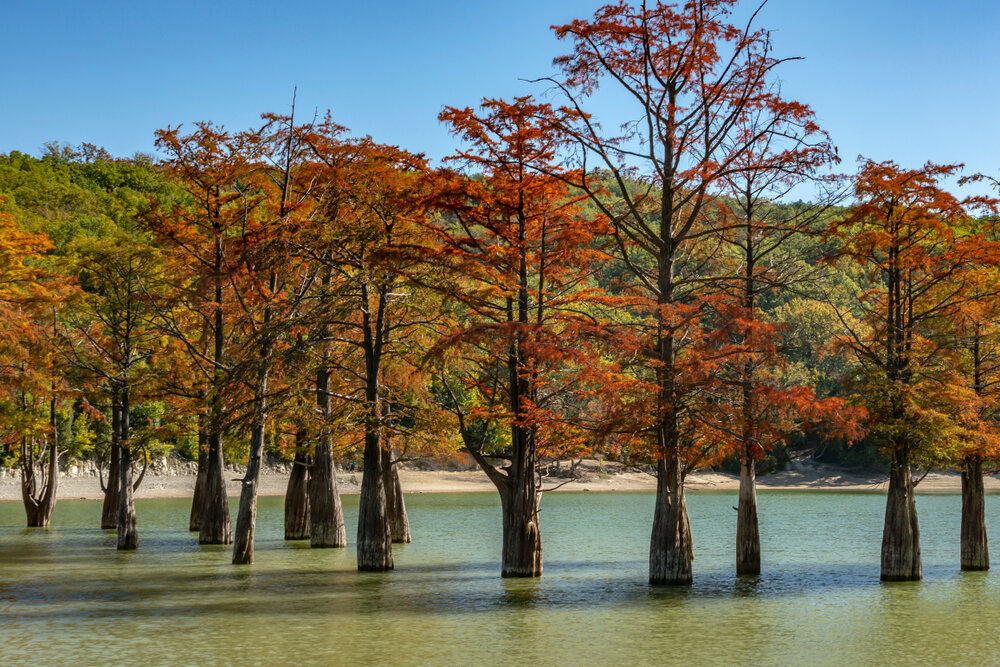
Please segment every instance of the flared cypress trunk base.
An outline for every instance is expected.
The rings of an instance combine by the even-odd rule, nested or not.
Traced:
[[[256,480],[244,481],[238,513],[234,544],[232,564],[236,565],[253,564],[255,553],[255,531],[257,508]]]
[[[528,577],[540,577],[543,573],[542,542],[541,543],[537,493],[531,488],[518,493],[515,488],[502,495],[503,527],[503,540],[501,574],[503,578]]]
[[[307,484],[309,499],[309,530],[310,548],[343,548],[347,547],[346,530],[332,454],[329,446],[319,445],[316,450],[313,467],[310,473]]]
[[[115,443],[111,449],[108,475],[102,507],[101,528],[107,530],[118,528],[118,515],[120,502],[119,495],[120,480],[119,475],[121,454],[119,446]]]
[[[367,443],[364,461],[365,465],[360,496],[357,538],[357,567],[359,571],[385,571],[392,570],[394,566],[393,560],[391,531],[388,519],[380,456],[377,440],[374,445]]]
[[[200,518],[199,537],[199,543],[206,545],[218,544],[223,545],[232,543],[232,527],[224,477],[224,469],[221,436],[214,434],[209,453],[204,496]]]
[[[920,581],[922,577],[919,531],[914,494],[914,490],[908,455],[905,449],[896,448],[893,452],[893,458],[888,491],[881,554],[881,580],[886,582],[901,581]]]
[[[304,540],[310,538],[310,507],[308,490],[309,484],[309,462],[305,455],[297,454],[290,474],[286,491],[284,506],[284,540]]]
[[[129,551],[138,549],[137,521],[134,497],[130,450],[121,447],[120,457],[119,490],[117,494],[119,498],[119,504],[117,528],[117,549],[121,551]]]
[[[201,520],[201,514],[203,509],[205,490],[208,473],[208,450],[200,445],[197,469],[197,473],[190,514],[189,519],[189,532],[200,532]]]
[[[653,527],[650,544],[649,581],[650,585],[681,586],[689,585],[693,582],[692,566],[693,550],[683,486],[680,476],[679,462],[662,460],[658,464],[658,478]]]
[[[966,457],[961,475],[962,498],[961,539],[961,570],[966,571],[984,571],[990,569],[987,533],[985,518],[985,496],[983,474],[983,460],[979,457]]]
[[[52,513],[51,504],[47,503],[44,500],[37,503],[25,503],[26,517],[26,527],[49,527]]]
[[[392,543],[410,543],[412,538],[399,478],[397,466],[392,463],[391,451],[383,451],[382,457],[383,477],[383,484],[386,496],[386,504],[390,526],[391,539]]]
[[[751,575],[759,575],[761,571],[760,558],[760,546],[756,489],[756,462],[748,456],[741,463],[738,509],[736,548],[736,572],[738,576]]]

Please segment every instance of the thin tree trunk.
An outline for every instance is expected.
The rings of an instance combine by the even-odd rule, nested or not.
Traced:
[[[300,429],[296,434],[296,449],[294,461],[292,466],[286,491],[284,509],[284,540],[299,540],[310,539],[310,508],[308,492],[311,462],[311,457],[306,449],[306,433]]]
[[[961,475],[962,493],[961,542],[961,569],[965,571],[984,571],[990,569],[988,543],[985,519],[985,498],[983,474],[983,458],[976,456],[970,456],[965,458]]]
[[[738,509],[736,557],[736,575],[757,575],[761,573],[760,556],[760,546],[756,489],[756,461],[749,452],[744,452],[741,462]]]
[[[909,453],[905,446],[896,446],[893,450],[881,553],[881,580],[886,581],[916,581],[922,578],[919,531],[915,504],[913,483],[909,460]]]
[[[224,379],[222,366],[225,355],[225,338],[223,309],[224,257],[221,228],[216,228],[215,233],[215,263],[214,267],[215,303],[213,334],[214,342],[213,359],[216,365],[213,372],[209,422],[209,454],[199,530],[199,544],[230,544],[232,540],[232,529],[224,476],[223,432],[224,422]]]
[[[649,581],[651,585],[689,585],[692,581],[690,530],[686,514],[686,505],[680,471],[680,461],[675,457],[661,459],[657,466],[657,490],[650,550]]]
[[[30,456],[30,461],[27,467],[22,463],[22,492],[27,518],[27,527],[47,527],[50,523],[56,502],[56,493],[58,485],[58,462],[59,456],[56,405],[56,400],[54,396],[50,401],[50,416],[49,423],[51,431],[51,440],[47,449],[48,457],[41,491],[41,495],[36,495],[37,483],[34,467],[34,457]]]
[[[198,452],[197,473],[189,520],[189,532],[200,532],[201,516],[205,495],[205,490],[208,474],[208,458],[209,454],[208,435],[203,426],[200,424],[198,435]]]
[[[137,521],[134,501],[132,471],[132,460],[130,442],[130,398],[127,388],[122,390],[119,423],[120,432],[119,439],[120,444],[119,479],[119,506],[117,528],[117,550],[136,550],[138,546]]]
[[[118,535],[117,550],[136,550],[138,546],[137,521],[134,500],[132,472],[132,459],[130,450],[125,447],[120,447],[120,464],[121,468],[119,496],[119,506],[117,530]]]
[[[250,452],[246,473],[242,481],[240,502],[238,511],[232,564],[252,564],[254,560],[254,544],[257,507],[257,494],[263,454],[265,431],[264,415],[260,414],[259,422],[252,428]],[[262,393],[259,401],[263,402]]]
[[[108,478],[106,486],[102,511],[101,525],[102,529],[117,529],[118,523],[120,481],[119,475],[121,460],[121,450],[119,438],[120,428],[120,408],[117,397],[112,398],[112,410],[111,443]]]
[[[383,485],[385,489],[386,501],[392,543],[410,543],[412,539],[398,473],[397,467],[392,461],[392,451],[383,449],[382,458]]]

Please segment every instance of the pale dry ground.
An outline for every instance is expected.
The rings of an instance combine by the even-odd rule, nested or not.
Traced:
[[[797,465],[792,469],[758,478],[758,488],[776,490],[884,491],[888,485],[884,476],[867,476],[830,466],[806,463]],[[560,491],[655,491],[655,479],[648,474],[624,469],[614,464],[599,465],[596,461],[584,461],[577,470],[582,478],[567,484],[565,478],[545,478],[544,488],[548,490],[558,486]],[[494,488],[485,475],[478,471],[421,470],[405,469],[399,472],[404,493],[495,492]],[[190,497],[193,491],[195,478],[193,474],[154,474],[150,472],[135,495],[139,498],[175,498]],[[60,476],[58,497],[64,499],[98,499],[103,497],[97,477],[90,475]],[[735,491],[738,487],[738,477],[728,474],[712,472],[696,472],[688,476],[686,489],[700,491]],[[918,493],[960,493],[960,476],[956,473],[931,473],[918,485]],[[268,470],[261,477],[261,496],[284,496],[288,478],[287,473]],[[9,473],[0,477],[0,501],[20,500],[19,478]],[[338,473],[341,494],[359,493],[361,474],[356,472]],[[239,495],[239,472],[226,471],[229,495]],[[1000,480],[995,476],[987,476],[985,483],[987,491],[1000,492]]]

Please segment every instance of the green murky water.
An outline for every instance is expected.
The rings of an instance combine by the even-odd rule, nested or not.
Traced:
[[[958,496],[918,497],[923,541],[925,582],[884,585],[878,581],[878,553],[884,497],[872,494],[770,493],[760,494],[764,574],[759,580],[738,580],[732,576],[735,494],[693,493],[689,498],[696,549],[695,584],[688,590],[659,590],[646,586],[646,554],[653,497],[649,494],[552,493],[543,500],[542,531],[545,548],[545,576],[536,581],[499,579],[499,504],[494,494],[410,495],[408,502],[415,543],[396,547],[396,571],[382,575],[354,572],[353,544],[347,551],[314,550],[281,540],[282,498],[262,499],[258,527],[257,565],[233,568],[228,547],[198,547],[195,536],[185,532],[188,501],[139,500],[140,551],[123,555],[114,551],[114,535],[98,530],[100,506],[96,501],[60,501],[51,530],[25,530],[19,503],[0,503],[0,662],[4,664],[536,664],[772,664],[975,665],[1000,663],[1000,572],[962,574],[958,569]],[[1000,536],[1000,496],[987,500],[991,534]],[[346,497],[349,536],[353,535],[357,497]]]

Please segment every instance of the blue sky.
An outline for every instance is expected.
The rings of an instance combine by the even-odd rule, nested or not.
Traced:
[[[16,150],[37,154],[45,141],[92,142],[122,155],[151,150],[155,128],[208,119],[236,129],[253,125],[262,111],[287,111],[293,86],[298,85],[300,111],[332,109],[336,119],[356,132],[439,158],[455,145],[436,117],[442,105],[470,106],[483,97],[543,92],[545,88],[519,80],[551,74],[551,59],[567,48],[553,37],[549,25],[591,15],[599,3],[580,0],[507,0],[503,2],[390,0],[365,2],[294,0],[270,2],[215,0],[99,0],[38,0],[5,4],[0,31],[0,152]],[[967,169],[1000,176],[1000,60],[994,43],[1000,23],[1000,4],[990,0],[953,0],[946,4],[929,0],[769,0],[758,23],[773,30],[778,55],[805,57],[784,67],[781,76],[786,94],[811,105],[839,148],[848,170],[858,154],[915,166],[927,161],[967,163]]]

